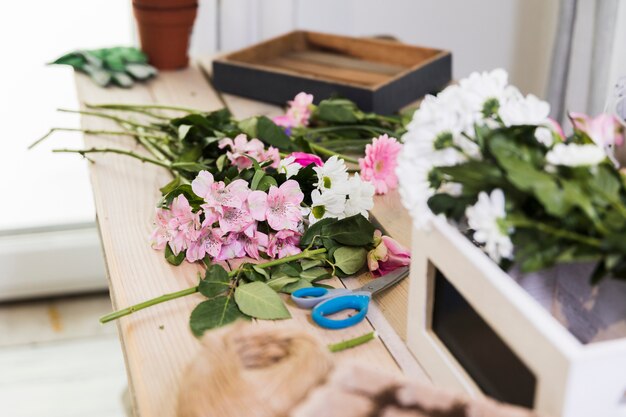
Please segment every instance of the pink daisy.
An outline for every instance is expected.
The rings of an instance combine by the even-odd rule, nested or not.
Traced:
[[[402,146],[395,138],[389,138],[386,134],[374,139],[372,144],[368,144],[365,149],[365,157],[359,159],[359,164],[361,172],[361,178],[366,181],[371,182],[374,186],[377,194],[385,194],[391,189],[397,188],[398,183],[398,179],[395,172],[397,164],[397,158]]]

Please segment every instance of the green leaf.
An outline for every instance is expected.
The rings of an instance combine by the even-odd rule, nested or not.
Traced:
[[[258,190],[266,192],[273,186],[277,186],[278,185],[276,179],[271,176],[267,175],[262,178],[258,184]]]
[[[163,196],[171,192],[182,183],[181,178],[180,176],[176,176],[174,179],[164,186],[159,189]]]
[[[257,137],[264,142],[281,150],[296,150],[292,142],[281,127],[277,126],[274,122],[265,116],[260,116],[257,121]]]
[[[190,327],[194,335],[198,337],[202,335],[207,330],[218,328],[231,323],[238,319],[247,319],[248,317],[241,312],[231,297],[219,296],[201,303],[192,311],[190,318]]]
[[[443,214],[447,217],[458,221],[463,217],[466,208],[475,202],[475,198],[467,197],[456,197],[446,193],[439,193],[441,194],[436,194],[429,198],[428,203],[429,208],[436,214]]]
[[[287,285],[298,281],[300,279],[296,277],[292,277],[282,274],[281,274],[270,280],[266,283],[275,291],[280,291]]]
[[[178,126],[178,137],[180,140],[184,140],[187,135],[192,128],[193,127],[192,125],[182,124]]]
[[[322,235],[327,238],[334,240],[342,245],[355,246],[364,246],[372,243],[375,229],[373,225],[364,217],[360,214],[357,214],[326,225],[322,227]]]
[[[238,128],[249,137],[252,138],[257,137],[257,127],[258,117],[249,117],[251,118],[244,119],[238,122]]]
[[[219,156],[216,161],[216,166],[219,171],[221,171],[223,170],[227,159],[227,155],[225,154],[223,154]]]
[[[333,223],[339,221],[335,218],[326,218],[317,222],[312,225],[305,231],[300,240],[300,247],[304,248],[309,247],[315,238],[317,243],[321,241],[318,238],[322,236],[322,228]]]
[[[177,255],[174,254],[169,244],[167,244],[165,248],[165,253],[164,255],[166,260],[171,264],[177,266],[181,264],[185,258],[185,251],[182,251]]]
[[[333,255],[335,260],[335,265],[345,273],[351,275],[356,273],[363,268],[366,262],[367,250],[361,247],[353,247],[343,246],[336,249]]]
[[[303,271],[300,276],[303,280],[304,279],[309,282],[313,283],[317,281],[330,278],[331,276],[330,272],[326,268],[320,267],[314,267]]]
[[[255,172],[251,182],[250,187],[253,190],[257,190],[259,184],[261,180],[265,175],[265,172],[261,169],[257,169]]]
[[[344,124],[355,123],[359,121],[361,113],[357,107],[352,101],[345,99],[327,99],[320,102],[315,111],[314,117],[319,120],[332,123],[339,123]]]
[[[300,279],[299,279],[295,282],[287,285],[282,288],[281,292],[283,293],[290,294],[299,289],[304,288],[308,288],[314,286],[307,280],[302,278]]]
[[[230,286],[230,278],[227,271],[222,266],[214,264],[207,267],[204,279],[199,282],[198,291],[207,298],[211,298],[216,296],[229,290]]]
[[[257,318],[270,320],[291,318],[291,316],[279,295],[269,286],[265,283],[261,282],[251,282],[237,287],[235,291],[235,300],[241,311],[247,315]]]
[[[296,263],[288,263],[282,264],[274,268],[272,272],[272,278],[276,274],[284,274],[291,277],[299,277],[302,271],[300,266]]]
[[[321,260],[315,259],[305,259],[300,262],[302,268],[304,272],[305,271],[309,269],[323,265],[325,263]]]

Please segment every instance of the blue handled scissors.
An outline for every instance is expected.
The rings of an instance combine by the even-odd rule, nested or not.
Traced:
[[[357,324],[365,318],[372,295],[391,287],[406,277],[410,271],[407,265],[370,282],[357,290],[341,289],[329,289],[318,287],[303,288],[293,292],[291,298],[298,307],[312,309],[312,320],[320,326],[329,329],[342,329]],[[357,310],[357,314],[347,318],[338,320],[332,319],[327,316],[349,309]]]

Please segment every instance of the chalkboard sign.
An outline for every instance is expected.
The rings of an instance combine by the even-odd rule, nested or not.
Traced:
[[[534,404],[536,384],[536,377],[530,370],[498,335],[472,307],[440,271],[435,268],[434,297],[432,320],[432,330],[486,395],[501,401],[532,408]]]

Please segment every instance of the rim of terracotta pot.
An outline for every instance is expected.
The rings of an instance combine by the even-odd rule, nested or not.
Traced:
[[[174,12],[185,10],[196,9],[198,8],[198,3],[185,5],[185,6],[178,7],[164,8],[147,6],[133,2],[133,9],[138,9],[143,11],[152,12],[159,12],[163,13]]]
[[[172,0],[133,0],[133,6],[148,9],[175,9],[193,7],[198,5],[198,0],[186,0],[182,1]]]
[[[188,7],[186,8],[164,10],[147,9],[139,8],[134,8],[134,14],[136,19],[140,24],[160,26],[182,26],[191,25],[194,23],[197,13],[197,7]]]

